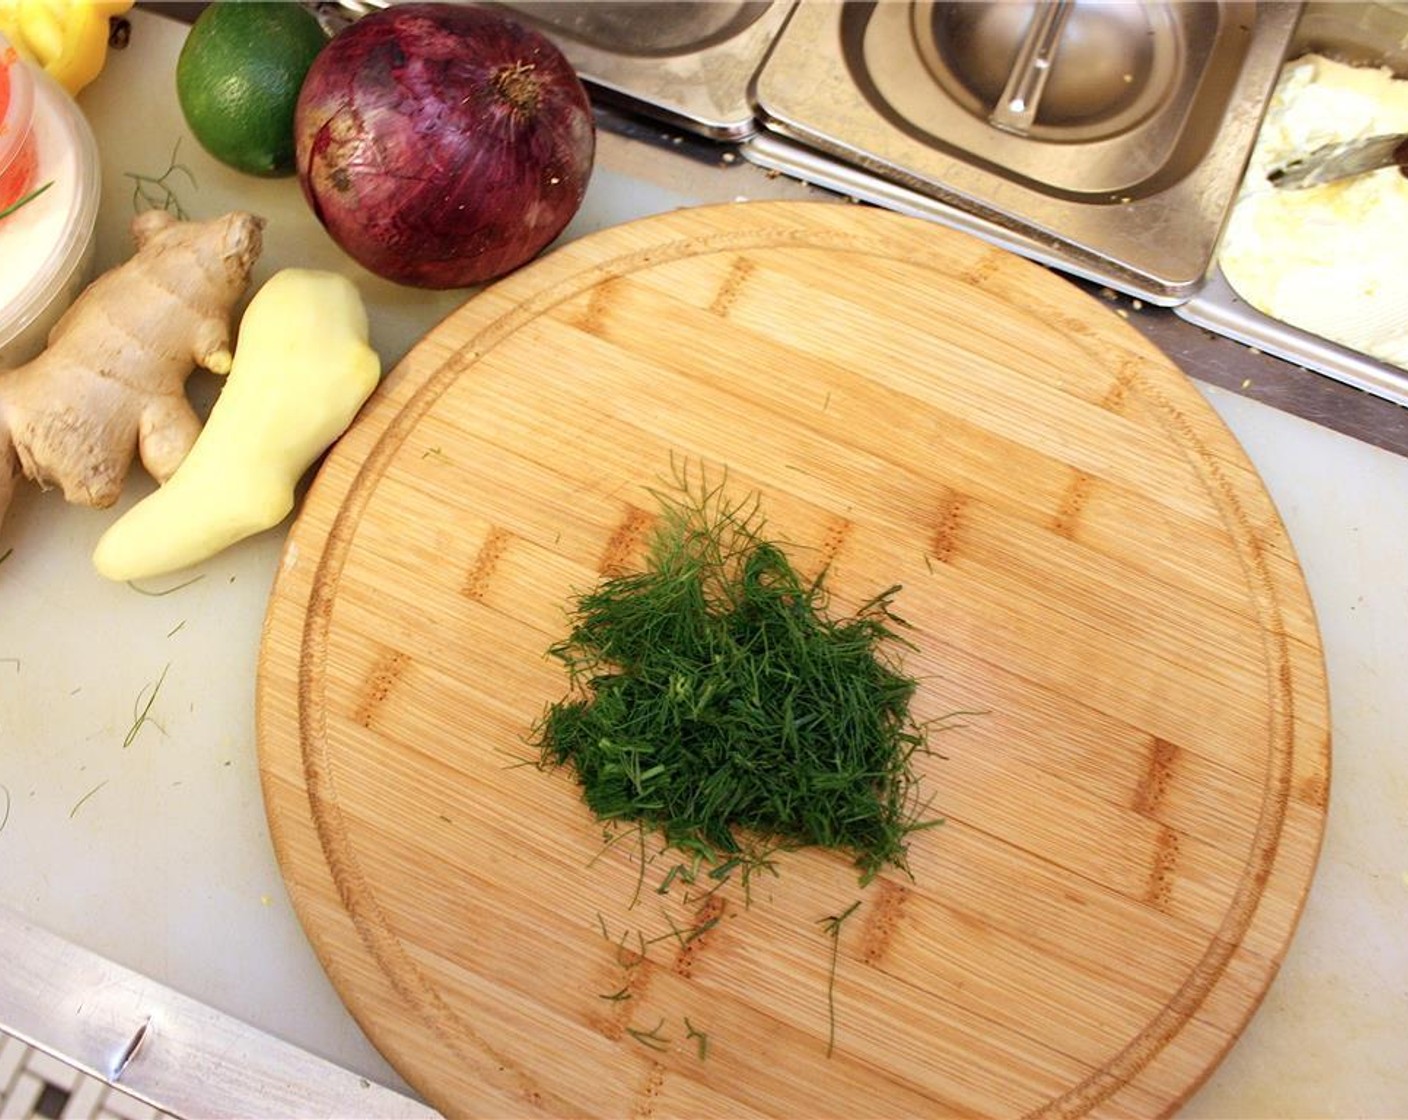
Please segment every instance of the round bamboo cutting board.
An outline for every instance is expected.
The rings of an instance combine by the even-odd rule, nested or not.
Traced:
[[[1328,798],[1327,692],[1312,605],[1276,511],[1241,448],[1183,375],[1106,307],[1035,265],[930,224],[848,205],[748,203],[675,212],[584,237],[475,296],[409,353],[318,473],[288,542],[267,617],[257,688],[260,767],[274,843],[300,919],[345,1003],[393,1065],[438,1108],[453,1116],[786,1117],[1153,1115],[1174,1111],[1234,1043],[1282,961],[1314,869]],[[892,584],[913,645],[897,656],[920,683],[914,714],[936,723],[918,770],[937,827],[912,835],[907,865],[863,885],[845,858],[812,850],[780,854],[770,872],[689,885],[655,838],[595,823],[568,772],[537,767],[531,728],[568,685],[547,647],[564,636],[574,596],[638,562],[662,491],[682,469],[759,500],[768,528],[805,575],[826,571],[834,612],[848,612]]]

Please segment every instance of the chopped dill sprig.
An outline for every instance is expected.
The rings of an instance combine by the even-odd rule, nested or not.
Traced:
[[[865,883],[886,866],[904,867],[907,835],[933,821],[921,821],[912,760],[925,746],[924,730],[908,714],[917,681],[903,674],[888,654],[904,623],[891,610],[898,586],[882,591],[851,617],[829,618],[822,577],[807,581],[796,572],[780,545],[765,538],[758,499],[731,503],[720,486],[691,485],[681,476],[682,497],[664,494],[644,571],[611,577],[575,601],[570,634],[547,652],[567,667],[573,691],[546,711],[532,732],[543,765],[573,767],[588,805],[600,820],[634,822],[662,833],[666,846],[703,858],[713,881],[771,866],[766,856],[775,850],[815,845],[851,855]]]
[[[7,206],[0,210],[0,220],[4,219],[43,194],[53,185],[53,180],[46,182],[22,196]]]
[[[134,719],[121,745],[124,750],[131,746],[143,726],[149,722],[156,724],[150,713],[170,667],[168,663],[153,684],[142,687],[134,703]]]
[[[709,1037],[707,1033],[697,1030],[691,1023],[687,1016],[683,1020],[686,1030],[686,1039],[695,1040],[697,1045],[697,1055],[700,1061],[708,1059]]]
[[[168,166],[164,172],[154,176],[129,171],[124,173],[134,184],[132,199],[134,213],[147,209],[161,209],[170,213],[179,220],[185,220],[189,216],[181,203],[171,182],[173,175],[179,172],[188,180],[191,187],[198,189],[194,175],[188,166],[177,162],[180,143],[179,137],[174,144]]]
[[[70,820],[73,819],[81,807],[85,804],[104,787],[109,783],[105,780],[96,785],[80,798],[72,807],[68,815]]]
[[[170,587],[154,590],[146,589],[131,581],[126,582],[128,587],[142,595],[150,597],[161,597],[175,593],[204,579],[204,574],[196,574]]]
[[[655,1050],[662,1051],[668,1049],[669,1039],[660,1033],[664,1025],[663,1017],[658,1024],[649,1031],[638,1028],[626,1027],[626,1032],[643,1045]]]
[[[843,911],[819,920],[824,932],[832,940],[827,987],[828,1022],[828,1040],[826,1053],[829,1058],[834,1051],[836,1027],[835,984],[839,953],[839,944],[841,928],[844,923],[860,906],[859,898]]]

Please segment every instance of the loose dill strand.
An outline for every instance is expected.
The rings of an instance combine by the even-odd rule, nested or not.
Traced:
[[[836,1030],[835,985],[839,956],[839,945],[841,928],[844,923],[860,906],[860,900],[856,900],[841,913],[818,920],[826,934],[832,941],[827,985],[828,1037],[826,1056],[831,1057],[834,1051]]]
[[[658,1051],[663,1051],[667,1049],[669,1044],[669,1039],[659,1033],[664,1025],[663,1017],[655,1027],[648,1031],[638,1028],[626,1027],[626,1032],[643,1045]]]
[[[198,582],[204,578],[204,574],[197,574],[171,587],[159,590],[148,590],[141,587],[132,581],[127,581],[127,586],[140,594],[150,597],[163,597],[181,590]]]
[[[709,1045],[709,1037],[707,1033],[697,1030],[691,1023],[688,1017],[684,1017],[683,1021],[686,1028],[686,1039],[696,1041],[697,1055],[700,1061],[707,1060]]]
[[[683,945],[687,946],[717,926],[721,920],[721,915],[716,915],[693,927],[685,936]]]
[[[35,200],[53,186],[52,179],[34,189],[4,208],[0,210],[0,220],[4,219],[29,203]]]
[[[637,829],[639,840],[638,865],[638,874],[631,906],[633,907],[639,903],[644,887],[646,867],[646,836],[644,827],[640,825]]]
[[[68,816],[71,821],[82,806],[85,804],[105,786],[109,783],[105,779],[91,789],[73,805]]]
[[[194,174],[186,165],[176,162],[180,144],[179,137],[173,147],[167,169],[159,175],[149,175],[128,171],[123,174],[133,181],[132,205],[135,212],[140,212],[145,204],[146,209],[163,209],[183,221],[189,216],[183,207],[170,181],[173,175],[178,172],[182,173],[193,188],[198,189]]]
[[[156,722],[151,719],[150,713],[170,667],[168,662],[153,685],[143,687],[134,703],[134,719],[123,741],[122,746],[124,750],[130,747],[140,730],[147,722]],[[146,696],[145,704],[141,703],[144,695]]]
[[[678,877],[684,877],[683,881],[687,883],[693,881],[688,878],[688,869],[685,864],[677,863],[671,867],[656,889],[656,893],[663,895],[668,894],[674,881]]]

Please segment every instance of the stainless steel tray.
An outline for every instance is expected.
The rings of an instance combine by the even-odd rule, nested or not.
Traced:
[[[1242,300],[1231,287],[1219,269],[1214,270],[1196,296],[1171,310],[1185,321],[1401,405],[1408,406],[1408,372],[1266,316]]]
[[[1298,3],[1072,4],[1068,33],[1049,62],[1051,115],[1017,127],[991,110],[998,74],[1023,72],[1022,49],[1005,64],[1014,40],[1025,46],[1050,8],[1040,3],[831,2],[802,0],[787,23],[755,80],[755,103],[765,130],[1039,241],[1063,245],[1063,255],[1111,283],[1153,302],[1171,304],[1193,295],[1205,275],[1300,11]],[[1062,96],[1057,81],[1069,69],[1076,76]],[[988,40],[976,31],[1000,23]],[[1001,90],[998,109],[1010,103]]]
[[[713,139],[736,140],[752,134],[758,128],[749,92],[753,78],[791,9],[793,0],[677,0],[667,3],[649,3],[638,0],[498,0],[550,36],[570,60],[586,84],[620,104]]]
[[[1192,297],[1172,309],[1184,320],[1401,405],[1408,405],[1408,372],[1265,315],[1241,299],[1215,263],[1207,278]],[[1408,4],[1358,3],[1317,0],[1306,5],[1289,45],[1285,59],[1293,59],[1313,51],[1351,64],[1388,66],[1400,76],[1408,76]]]

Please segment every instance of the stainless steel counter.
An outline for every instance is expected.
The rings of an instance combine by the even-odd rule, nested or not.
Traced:
[[[83,511],[30,488],[19,498],[0,539],[0,751],[0,952],[0,1025],[180,1115],[413,1115],[425,1113],[345,1011],[300,930],[277,871],[259,796],[251,697],[263,604],[278,561],[282,530],[262,534],[200,567],[198,581],[157,596],[101,582],[87,560],[101,529],[151,485],[137,471],[118,511]],[[1300,929],[1280,975],[1239,1044],[1183,1111],[1187,1117],[1408,1116],[1408,1004],[1401,989],[1408,970],[1408,727],[1401,718],[1400,682],[1408,672],[1408,598],[1401,591],[1408,548],[1408,423],[1399,407],[1191,327],[1167,312],[1092,292],[1154,340],[1194,378],[1245,448],[1282,512],[1318,609],[1331,685],[1336,763],[1326,846]],[[255,281],[288,264],[348,268],[310,219],[293,183],[246,180],[207,161],[186,134],[169,83],[184,28],[148,12],[136,13],[131,44],[83,98],[105,156],[99,262],[124,258],[133,171],[160,172],[177,152],[197,184],[184,201],[195,214],[242,204],[269,217],[268,246]],[[728,149],[605,114],[598,172],[570,236],[676,206],[741,198],[824,198],[822,192],[767,174]],[[466,293],[416,293],[359,276],[379,349],[392,362]],[[135,703],[164,681],[140,736],[123,746]]]

